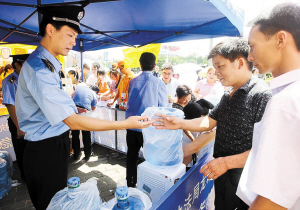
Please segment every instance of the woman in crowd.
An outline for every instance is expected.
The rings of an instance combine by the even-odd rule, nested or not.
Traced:
[[[212,67],[208,67],[206,79],[201,80],[197,83],[195,88],[194,93],[198,99],[200,99],[204,97],[210,93],[212,89],[216,84],[217,83],[216,80],[217,78],[215,74],[215,70],[214,67],[210,66]]]
[[[173,103],[172,107],[178,109],[183,110],[183,109],[190,101],[195,102],[196,98],[195,97],[192,93],[192,89],[189,86],[185,85],[179,85],[176,90],[177,100],[177,101]]]
[[[99,88],[99,94],[101,94],[101,95],[107,92],[107,91],[111,91],[110,90],[108,83],[106,82],[105,75],[106,77],[105,72],[104,70],[97,70],[97,85]]]
[[[79,83],[77,79],[76,78],[76,74],[75,70],[70,70],[67,75],[67,78],[71,78],[72,79],[72,83],[73,85],[77,85]]]
[[[101,99],[102,101],[106,101],[110,99],[113,99],[116,94],[119,83],[122,77],[120,72],[116,70],[112,70],[109,72],[109,76],[112,81],[112,83],[110,85],[110,89],[108,90],[103,94],[102,93]]]

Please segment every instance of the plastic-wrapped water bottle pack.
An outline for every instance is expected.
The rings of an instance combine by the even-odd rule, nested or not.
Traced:
[[[13,163],[12,159],[10,155],[7,151],[1,151],[0,154],[0,199],[9,192],[12,186],[12,182],[11,178],[13,173]]]
[[[77,177],[73,177],[68,180],[68,187],[65,188],[56,193],[54,197],[51,199],[50,203],[47,208],[49,210],[71,210],[80,209],[99,210],[102,202],[99,193],[97,186],[97,180],[92,178],[83,183],[80,184],[80,179]]]
[[[150,198],[144,193],[137,189],[133,188],[126,188],[128,187],[123,185],[117,187],[116,193],[116,197],[107,202],[102,203],[97,185],[97,181],[93,178],[89,179],[84,183],[80,183],[80,179],[77,177],[73,177],[68,180],[68,187],[61,190],[55,194],[47,208],[47,210],[113,210],[117,209],[136,210],[149,210],[152,205]]]
[[[144,144],[143,148],[146,161],[156,166],[162,167],[169,166],[174,166],[180,163],[182,163],[183,159],[182,141],[183,137],[182,130],[176,130],[158,129],[151,125],[150,127],[142,129]],[[155,113],[162,114],[170,116],[174,116],[183,119],[185,114],[180,110],[171,108],[163,107],[148,107],[141,116],[147,115],[149,119],[158,118]]]

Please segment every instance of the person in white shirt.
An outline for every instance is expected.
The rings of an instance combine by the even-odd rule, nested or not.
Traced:
[[[98,81],[97,72],[99,69],[100,71],[100,64],[98,62],[94,62],[92,66],[92,71],[94,73],[90,75],[87,79],[86,84],[89,85],[96,85],[97,81]]]
[[[165,83],[166,85],[168,96],[168,106],[166,106],[171,108],[176,98],[176,90],[179,85],[179,81],[174,78],[173,77],[174,72],[173,67],[174,66],[170,63],[167,63],[163,64],[161,69],[162,73],[162,79]]]
[[[270,83],[270,87],[272,91],[273,97],[268,103],[263,117],[261,121],[255,124],[254,128],[252,149],[249,155],[238,186],[237,195],[253,209],[287,209],[300,210],[300,154],[299,150],[300,146],[300,66],[300,6],[295,4],[286,3],[275,6],[270,13],[265,13],[256,18],[253,22],[248,41],[251,48],[248,58],[260,72],[261,74],[272,73],[274,78]]]

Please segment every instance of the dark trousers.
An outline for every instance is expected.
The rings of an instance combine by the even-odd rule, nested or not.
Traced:
[[[82,139],[84,147],[85,158],[87,159],[90,157],[91,153],[91,135],[90,131],[83,131],[82,129]],[[80,133],[80,130],[72,130],[72,147],[74,151],[74,158],[77,159],[80,155],[80,141],[79,137]]]
[[[25,178],[23,166],[23,158],[24,152],[27,142],[24,138],[17,138],[17,128],[10,117],[8,119],[8,123],[10,134],[11,132],[11,137],[15,153],[17,161],[18,166],[20,170],[21,176],[22,179],[25,180]]]
[[[215,193],[215,210],[236,210],[234,209],[242,210],[250,208],[236,195],[236,192],[242,171],[241,167],[237,169],[232,169],[227,171],[226,173],[219,177],[214,181]]]
[[[128,187],[135,187],[135,186],[137,182],[137,162],[140,149],[143,145],[143,137],[142,132],[127,130],[126,140],[128,149],[127,153],[127,157],[126,166],[127,164],[126,171],[126,175],[127,183]]]
[[[61,135],[39,141],[34,142],[28,141],[24,154],[24,169],[27,187],[32,202],[34,206],[37,210],[45,210],[49,204],[53,196],[60,190],[67,186],[67,182],[68,168],[70,152],[70,147],[69,130]]]

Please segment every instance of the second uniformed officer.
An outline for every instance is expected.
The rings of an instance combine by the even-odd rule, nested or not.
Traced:
[[[142,128],[150,126],[153,121],[141,122],[147,117],[133,117],[123,121],[108,121],[77,115],[77,110],[73,101],[67,93],[62,90],[62,83],[59,76],[61,65],[56,58],[59,54],[66,56],[76,43],[76,36],[81,33],[79,21],[83,18],[84,12],[83,8],[78,6],[58,6],[56,7],[42,7],[40,11],[43,15],[40,27],[40,33],[42,37],[40,44],[32,54],[28,58],[24,64],[19,79],[19,84],[16,96],[16,111],[20,129],[25,132],[25,138],[28,142],[24,154],[24,171],[29,194],[32,201],[36,209],[46,209],[51,199],[55,193],[67,186],[68,165],[70,150],[69,129],[78,130],[97,131],[133,128]]]
[[[91,85],[89,88],[86,84],[87,83],[80,83],[80,84],[76,86],[76,90],[73,92],[72,97],[73,100],[78,109],[78,113],[83,112],[91,111],[96,109],[96,107],[98,100],[97,95],[99,91],[99,87],[95,85]],[[91,143],[91,135],[90,131],[86,131],[83,130],[81,131],[82,135],[82,140],[84,147],[85,161],[88,161],[90,157],[92,152]],[[78,160],[80,157],[80,141],[79,137],[80,133],[80,130],[72,130],[72,147],[74,151],[74,157],[73,155],[74,160]]]
[[[10,116],[8,119],[8,124],[15,153],[17,161],[17,163],[21,173],[21,177],[24,181],[25,179],[23,167],[23,156],[27,141],[24,138],[24,132],[20,130],[16,114],[15,105],[15,95],[17,90],[18,82],[18,78],[23,64],[27,58],[28,58],[29,54],[24,54],[22,55],[12,55],[13,59],[12,64],[14,71],[2,81],[3,101],[2,103],[6,106]]]

